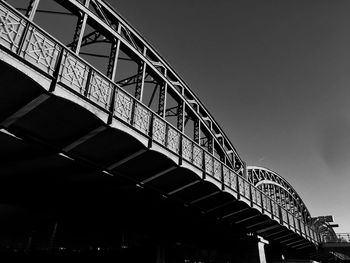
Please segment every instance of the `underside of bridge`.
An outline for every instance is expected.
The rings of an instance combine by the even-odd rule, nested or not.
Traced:
[[[37,25],[34,20],[39,0],[31,0],[27,9],[19,7],[15,9],[7,2],[0,0],[0,222],[0,251],[10,251],[27,255],[34,253],[59,254],[112,255],[122,262],[258,262],[277,262],[283,258],[306,258],[317,249],[319,235],[310,221],[310,214],[296,191],[277,173],[261,167],[247,167],[223,131],[201,102],[177,74],[143,38],[106,3],[101,0],[82,1],[74,0],[41,1],[41,3],[56,3],[56,13],[77,17],[73,42],[60,42]],[[110,50],[107,72],[102,72],[83,59],[84,47],[98,43],[108,43]],[[125,61],[132,63],[133,67],[124,65]]]
[[[199,178],[195,173],[179,166],[163,154],[151,150],[127,133],[107,126],[93,114],[80,106],[67,100],[54,95],[50,95],[31,79],[5,63],[0,63],[2,82],[1,112],[0,153],[1,162],[0,171],[0,214],[1,248],[29,249],[48,250],[57,248],[74,250],[112,250],[120,256],[131,257],[179,257],[178,260],[209,260],[213,259],[225,262],[232,259],[240,251],[239,258],[249,262],[248,256],[253,252],[257,254],[257,237],[251,233],[257,232],[273,241],[293,240],[295,234],[253,209],[249,209],[247,204],[239,201],[232,195],[222,191],[215,185]],[[286,248],[277,246],[279,253],[286,253]]]
[[[259,262],[256,232],[270,240],[271,258],[278,258],[283,253],[291,253],[283,243],[302,243],[297,235],[249,206],[186,168],[181,167],[168,156],[153,150],[125,132],[108,126],[93,114],[77,104],[55,95],[49,94],[32,79],[5,63],[0,63],[0,70],[2,79],[0,105],[1,128],[0,137],[0,191],[1,249],[30,250],[68,250],[110,251],[128,259],[147,258],[151,260],[170,258],[177,262],[214,261],[227,262],[236,258],[244,262]]]

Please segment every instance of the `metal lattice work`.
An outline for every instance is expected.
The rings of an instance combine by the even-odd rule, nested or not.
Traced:
[[[14,52],[16,52],[19,46],[20,40],[20,38],[24,30],[26,25],[26,21],[11,11],[7,9],[2,6],[0,6],[0,36],[2,40],[1,43]]]
[[[288,217],[287,212],[290,213],[299,219],[306,223],[310,223],[311,216],[304,203],[300,197],[294,189],[285,179],[275,172],[265,168],[251,166],[253,167],[248,167],[248,171],[247,178],[250,183],[259,189],[268,196],[270,197],[277,203],[284,208],[282,211],[283,220],[288,221]]]
[[[170,106],[167,107],[170,94],[175,98],[178,104],[175,113],[177,119],[179,132],[183,132],[186,124],[184,110],[188,112],[193,120],[202,129],[194,131],[193,140],[197,137],[204,138],[201,130],[206,131],[207,140],[220,149],[220,159],[231,168],[242,175],[245,165],[230,141],[220,127],[201,102],[181,78],[158,53],[151,45],[108,4],[101,0],[86,1],[70,0],[56,2],[73,14],[82,14],[77,17],[78,22],[71,41],[66,47],[78,54],[84,47],[98,43],[114,43],[111,47],[107,76],[127,90],[132,86],[136,87],[132,97],[144,104],[149,105],[154,102],[154,94],[149,101],[145,102],[144,95],[149,84],[154,84],[154,89],[162,88],[162,93],[157,104],[159,117],[164,118]],[[52,71],[60,50],[51,40],[44,36],[34,27],[30,27],[26,42],[28,46],[33,48],[24,51],[46,71]],[[70,53],[64,53],[65,66],[62,70],[61,75],[63,80],[79,92],[83,91],[84,82],[87,78],[85,65],[80,63],[79,59],[72,57]],[[18,44],[14,37],[18,37],[17,31],[23,31],[26,24],[24,20],[7,11],[2,11],[3,31],[2,37],[15,48]],[[104,108],[108,109],[107,97],[110,91],[103,86],[109,86],[101,79],[94,79],[91,96]],[[120,72],[121,62],[124,58],[121,53],[128,55],[128,60],[137,64],[137,70],[133,73],[118,80],[118,72]],[[30,19],[33,20],[37,11],[33,7],[30,11]],[[88,26],[95,28],[90,32],[86,31]],[[208,151],[212,154],[212,146],[208,145]],[[11,23],[4,21],[11,18]]]
[[[102,0],[60,0],[56,2],[77,17],[78,22],[69,43],[64,45],[34,23],[37,5],[31,5],[26,17],[5,2],[0,0],[0,41],[1,49],[19,59],[50,79],[53,84],[50,91],[54,91],[57,84],[107,114],[109,120],[116,120],[131,128],[141,136],[150,140],[150,144],[154,144],[166,150],[168,154],[179,158],[179,163],[185,162],[208,177],[214,178],[216,183],[221,184],[221,189],[235,192],[238,199],[242,199],[251,206],[258,207],[262,213],[273,219],[279,219],[280,224],[305,237],[312,242],[317,242],[317,233],[309,227],[310,214],[296,191],[278,174],[267,169],[258,167],[247,168],[230,141],[215,120],[187,85],[153,48],[113,9]],[[111,49],[108,57],[107,73],[102,72],[83,59],[81,50],[85,47],[97,43],[110,44]],[[192,134],[188,134],[188,125],[192,121]],[[131,63],[125,67],[123,72],[123,63]],[[88,30],[88,26],[96,28]]]

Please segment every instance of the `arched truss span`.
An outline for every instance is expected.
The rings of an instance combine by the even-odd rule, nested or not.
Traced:
[[[16,9],[23,11],[29,20],[33,21],[38,14],[44,11],[57,14],[69,14],[76,19],[77,23],[72,25],[75,29],[71,36],[69,42],[65,41],[65,47],[78,56],[89,55],[101,58],[105,57],[108,61],[104,75],[118,86],[126,91],[140,103],[152,109],[154,113],[160,118],[170,122],[178,132],[185,134],[195,144],[222,163],[233,169],[237,173],[243,176],[245,172],[245,165],[232,144],[219,125],[203,104],[191,90],[185,82],[151,45],[109,4],[102,0],[53,0],[58,4],[59,10],[41,10],[41,4],[47,1],[39,0],[28,0],[21,3],[28,6],[26,10],[22,7]],[[89,48],[90,55],[84,50],[89,44],[97,45],[102,43],[109,44],[110,49],[107,55],[94,54]],[[123,63],[130,63],[123,69]]]
[[[27,0],[27,8],[23,14],[19,13],[24,8],[15,8],[7,2],[0,0],[0,14],[2,18],[0,39],[1,49],[17,58],[51,80],[50,93],[58,86],[78,98],[88,102],[95,108],[107,115],[106,122],[111,125],[116,121],[144,138],[151,144],[166,150],[180,160],[178,165],[189,165],[215,180],[222,183],[222,187],[236,191],[237,197],[259,207],[274,219],[280,219],[280,223],[316,242],[318,236],[308,225],[310,214],[296,191],[277,173],[261,167],[250,167],[248,173],[245,164],[228,138],[202,103],[179,76],[145,39],[112,8],[102,0],[56,0],[52,1],[36,0]],[[76,18],[74,30],[68,41],[57,41],[52,35],[57,29],[57,25],[53,31],[40,28],[33,19],[40,13],[46,11],[40,9],[40,3],[56,3],[58,10],[48,10],[56,14],[67,13]],[[107,51],[109,55],[101,55],[100,58],[106,58],[106,72],[97,69],[100,65],[95,64],[84,56],[88,53],[84,48],[91,45],[110,44],[101,51]],[[262,194],[260,190],[264,191],[268,196]]]
[[[266,168],[254,166],[247,166],[247,176],[248,181],[273,199],[290,212],[304,221],[304,222],[309,223],[311,218],[310,214],[305,204],[293,187],[285,180],[282,176],[275,172]]]

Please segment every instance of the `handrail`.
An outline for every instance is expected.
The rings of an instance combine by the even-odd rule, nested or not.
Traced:
[[[166,149],[186,162],[201,170],[204,174],[220,182],[223,190],[227,188],[237,193],[239,198],[248,200],[252,207],[256,207],[273,219],[277,219],[283,225],[314,243],[319,242],[319,238],[312,227],[305,224],[299,219],[270,197],[258,189],[241,174],[217,158],[196,142],[177,129],[127,92],[65,46],[14,9],[8,4],[0,0],[0,15],[6,15],[8,24],[17,24],[16,30],[12,31],[13,35],[0,33],[0,48],[33,68],[52,79],[54,83],[58,83],[62,86],[111,116],[112,118],[124,123],[154,143]],[[0,23],[0,27],[11,26],[4,24]],[[56,88],[51,86],[51,92]]]

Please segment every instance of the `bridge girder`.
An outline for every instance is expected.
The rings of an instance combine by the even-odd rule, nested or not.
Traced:
[[[81,19],[74,33],[72,45],[64,46],[32,23],[39,1],[32,1],[33,5],[28,13],[28,20],[15,14],[14,10],[8,12],[23,24],[24,30],[15,33],[22,34],[20,42],[13,42],[9,48],[3,40],[1,48],[6,52],[20,59],[22,63],[36,70],[52,82],[46,94],[27,104],[4,121],[2,127],[11,128],[21,118],[46,101],[45,96],[61,96],[68,100],[68,94],[73,94],[75,103],[88,109],[103,119],[104,123],[86,131],[61,147],[63,156],[74,159],[71,155],[80,146],[100,136],[110,127],[127,127],[129,132],[145,144],[136,150],[126,153],[121,157],[104,164],[104,172],[110,175],[126,166],[150,155],[153,146],[157,146],[167,156],[176,159],[176,165],[169,165],[159,171],[154,171],[143,178],[135,179],[140,187],[151,187],[157,180],[167,176],[180,167],[191,166],[201,177],[168,190],[164,195],[185,200],[186,205],[200,206],[200,204],[217,196],[223,197],[223,193],[235,193],[231,196],[236,200],[214,205],[204,212],[217,214],[220,219],[243,225],[247,229],[259,226],[261,222],[254,222],[258,218],[265,222],[266,216],[278,225],[274,227],[262,225],[256,233],[265,233],[276,228],[289,228],[310,240],[310,234],[306,234],[307,226],[297,218],[293,207],[289,210],[292,203],[288,203],[281,189],[287,192],[303,206],[297,211],[303,213],[307,211],[296,192],[279,177],[274,174],[273,182],[281,187],[275,189],[274,195],[279,195],[280,201],[257,188],[254,180],[247,181],[247,168],[231,143],[213,118],[188,86],[145,40],[107,4],[99,0],[93,0],[84,2],[75,0],[58,0],[59,3]],[[79,57],[82,48],[91,43],[108,42],[112,44],[108,64],[108,70],[104,75]],[[28,44],[35,45],[29,38],[37,34],[54,47],[52,55],[54,63],[46,65],[48,57],[47,50],[39,50],[46,61],[29,60]],[[122,59],[119,55],[123,51],[137,66],[137,72],[119,80],[117,68]],[[143,100],[145,88],[148,84],[154,85],[149,105],[151,105],[157,90],[159,90],[157,112],[148,108]],[[183,193],[197,187],[203,189],[203,195],[185,198]],[[187,121],[194,121],[191,138],[185,131]],[[97,31],[85,33],[85,25],[95,26]],[[1,9],[10,8],[7,4],[1,2]],[[174,123],[170,123],[169,117],[176,117]],[[135,91],[126,90],[134,84]]]

